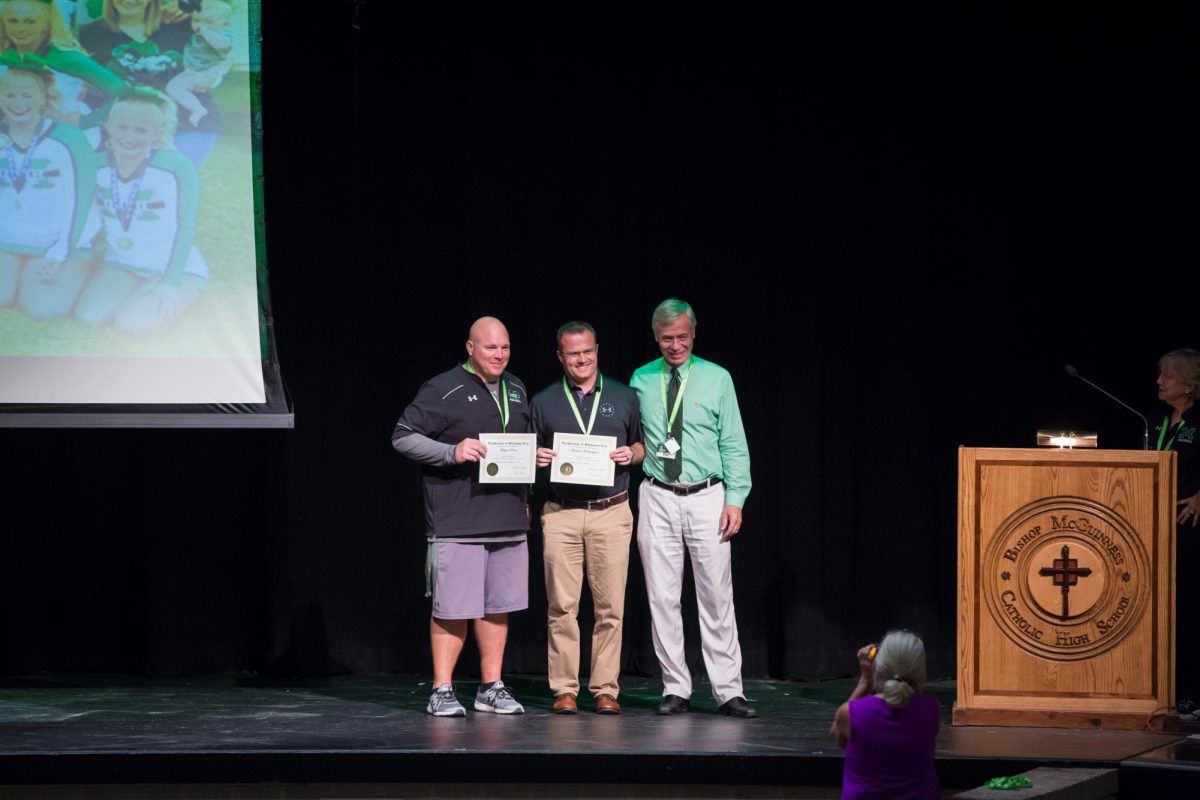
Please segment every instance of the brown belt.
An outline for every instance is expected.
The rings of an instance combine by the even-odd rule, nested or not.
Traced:
[[[578,500],[568,499],[552,496],[549,499],[565,508],[583,509],[592,510],[602,510],[628,501],[628,492],[627,490],[606,498],[595,500]]]
[[[723,482],[721,477],[712,477],[701,482],[689,485],[681,485],[664,482],[651,477],[647,476],[646,480],[652,484],[670,491],[680,496],[687,496],[698,492]]]

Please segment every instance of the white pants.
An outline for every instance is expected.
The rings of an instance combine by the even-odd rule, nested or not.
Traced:
[[[703,659],[718,706],[742,695],[741,658],[732,593],[730,542],[721,540],[720,519],[726,501],[723,483],[685,497],[644,481],[639,490],[638,546],[644,571],[652,619],[653,644],[663,672],[663,694],[689,698],[692,691],[692,679],[685,660],[684,633],[681,612],[681,596],[685,549],[690,556],[696,589]]]

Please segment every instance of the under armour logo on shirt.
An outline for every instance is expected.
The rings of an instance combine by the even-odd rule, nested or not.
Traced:
[[[477,401],[478,397],[477,395],[471,395],[469,396],[468,397],[468,401],[471,402]]]

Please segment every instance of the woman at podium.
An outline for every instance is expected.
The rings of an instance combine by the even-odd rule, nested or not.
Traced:
[[[1200,390],[1200,350],[1185,348],[1168,352],[1159,359],[1158,398],[1164,405],[1150,419],[1153,428],[1150,439],[1158,450],[1174,450],[1177,454],[1176,618],[1179,622],[1176,633],[1177,662],[1176,681],[1179,713],[1200,719],[1200,636],[1194,621],[1200,613],[1200,582],[1191,577],[1200,564],[1200,446],[1196,439],[1199,416],[1194,399]]]

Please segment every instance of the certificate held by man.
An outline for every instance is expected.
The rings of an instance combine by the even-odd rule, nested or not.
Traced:
[[[535,434],[512,434],[480,433],[479,440],[488,450],[480,459],[479,483],[533,483],[536,475],[536,460],[537,438]]]
[[[553,435],[553,449],[557,454],[550,466],[550,482],[603,486],[613,486],[616,464],[611,454],[618,448],[616,436],[607,436],[563,433],[555,431]]]

